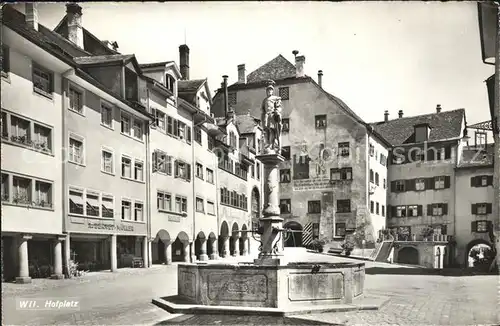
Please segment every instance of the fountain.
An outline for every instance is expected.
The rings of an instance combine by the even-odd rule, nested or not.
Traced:
[[[367,309],[373,310],[378,308],[382,302],[379,298],[368,298],[363,295],[365,272],[365,263],[336,262],[295,262],[284,253],[284,237],[290,236],[291,230],[283,229],[279,206],[279,163],[285,161],[281,154],[281,99],[273,94],[273,81],[269,81],[266,91],[267,95],[262,104],[262,123],[264,134],[264,146],[258,158],[264,166],[264,177],[266,181],[264,192],[264,206],[258,230],[251,230],[253,236],[260,241],[259,256],[251,263],[235,264],[223,263],[198,263],[178,265],[178,295],[153,300],[154,304],[172,313],[237,314],[252,314],[286,315],[325,311],[341,311]]]

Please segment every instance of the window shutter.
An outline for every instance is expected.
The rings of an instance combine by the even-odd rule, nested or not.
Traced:
[[[488,185],[493,185],[493,176],[488,176],[487,179],[487,185],[490,186]]]
[[[397,217],[397,208],[398,207],[394,206],[390,208],[392,208],[392,216]]]
[[[450,176],[445,176],[444,185],[445,188],[450,188]]]
[[[427,206],[427,216],[431,216],[433,215],[432,212],[432,206],[433,205],[429,204]]]
[[[391,181],[391,192],[396,192],[396,181]]]
[[[158,161],[158,155],[157,151],[154,151],[152,154],[152,171],[155,172],[156,172],[158,168],[158,164],[157,159]]]
[[[471,207],[471,214],[477,214],[477,206],[476,204],[472,204]]]
[[[447,235],[447,226],[448,225],[444,224],[442,225],[441,226],[441,234],[443,235]]]
[[[387,205],[387,206],[386,210],[387,208],[386,214],[388,218],[392,216],[391,213],[392,213],[391,211],[391,207],[392,209],[391,205]]]
[[[49,88],[50,86],[50,92],[54,92],[54,73],[50,73],[49,76],[50,83]]]
[[[191,127],[187,126],[186,127],[186,139],[188,143],[191,143]]]
[[[191,179],[191,164],[186,164],[186,166],[187,180],[190,181]]]
[[[410,180],[405,180],[405,191],[413,191],[415,188],[415,179],[408,179]]]
[[[176,179],[179,175],[178,162],[176,159],[174,162],[174,176]]]
[[[173,119],[173,135],[177,137],[179,136],[178,127],[178,121],[175,119]]]
[[[477,232],[477,223],[476,221],[472,221],[471,224],[471,232]]]
[[[417,216],[423,216],[423,206],[421,205],[417,205]]]
[[[442,208],[443,215],[447,215],[448,213],[448,204],[446,203],[441,204],[443,205]]]
[[[427,178],[426,181],[426,189],[435,189],[435,181],[433,177],[429,178]]]
[[[449,145],[445,147],[445,159],[450,159],[451,157],[451,149],[452,149],[450,145]]]
[[[471,177],[471,185],[470,183],[471,187],[476,187],[476,177]]]
[[[486,212],[487,214],[491,214],[492,212],[492,203],[487,203],[486,206]]]

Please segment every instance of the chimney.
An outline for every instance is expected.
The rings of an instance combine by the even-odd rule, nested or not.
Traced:
[[[189,80],[189,47],[185,44],[179,46],[179,52],[180,58],[179,62],[180,66],[180,70],[182,77],[183,80]]]
[[[82,15],[82,8],[76,3],[67,3],[66,6],[66,12],[68,28],[68,40],[72,42],[78,46],[83,49],[84,47],[83,38]]]
[[[223,81],[224,99],[224,115],[227,116],[228,114],[228,91],[227,80],[228,76],[227,75],[223,75]]]
[[[37,3],[31,2],[33,3],[26,3],[25,6],[25,15],[26,23],[28,26],[30,28],[38,31],[38,18]]]
[[[294,58],[296,58],[298,53],[300,52],[297,50],[293,50],[292,53],[294,56]]]
[[[403,116],[403,110],[399,110],[398,113],[399,118],[402,118]]]
[[[324,71],[320,70],[318,72],[318,83],[321,88],[322,88],[322,80],[323,72]]]
[[[297,78],[306,76],[305,75],[304,70],[305,60],[305,56],[302,55],[300,56],[295,57],[296,69],[296,76]]]
[[[388,110],[385,110],[384,113],[384,120],[386,123],[389,119],[389,114]]]
[[[245,64],[241,64],[237,66],[238,70],[238,83],[246,84],[246,73]]]
[[[441,105],[439,104],[437,104],[436,108],[436,112],[439,113],[441,112]]]

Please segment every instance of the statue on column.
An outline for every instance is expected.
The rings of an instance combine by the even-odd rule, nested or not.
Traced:
[[[267,96],[263,101],[261,106],[262,122],[264,141],[263,154],[281,154],[281,143],[282,121],[282,117],[281,113],[282,109],[281,104],[281,97],[273,95],[274,91],[274,81],[270,80],[266,89]]]

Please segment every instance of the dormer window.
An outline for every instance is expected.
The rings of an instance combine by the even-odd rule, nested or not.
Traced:
[[[236,137],[235,133],[231,131],[229,135],[229,145],[234,148],[236,148]]]
[[[172,75],[168,74],[166,74],[165,79],[165,86],[173,93],[175,93],[174,89],[175,85],[175,79]]]
[[[484,148],[486,144],[487,134],[484,132],[475,132],[475,146],[479,148]]]
[[[129,69],[125,69],[125,97],[127,100],[134,101],[138,102],[138,83],[137,76],[133,71]]]
[[[430,130],[430,128],[428,124],[419,124],[414,126],[415,138],[415,142],[418,143],[428,141]]]

